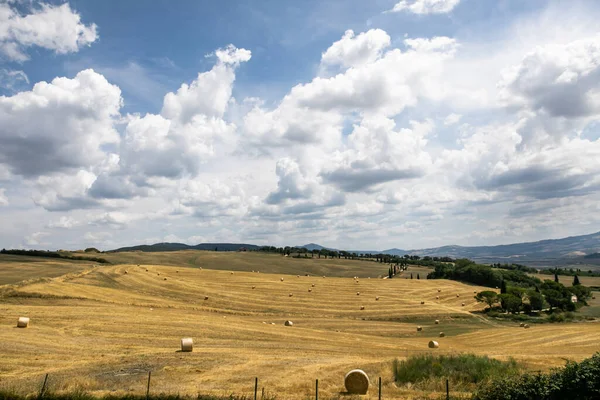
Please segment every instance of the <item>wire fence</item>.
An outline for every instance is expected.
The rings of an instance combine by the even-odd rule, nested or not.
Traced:
[[[48,386],[49,374],[47,373],[44,377],[37,399],[42,400],[48,392],[49,384]],[[148,371],[145,395],[146,400],[151,398],[151,394],[152,371]],[[259,400],[259,377],[254,377],[253,394],[253,400]],[[378,376],[377,383],[377,390],[378,400],[383,400],[382,391],[382,378]],[[315,400],[319,400],[319,379],[315,379],[314,396]],[[448,378],[446,381],[446,400],[450,400],[450,387]],[[265,400],[265,388],[263,387],[260,393],[260,400]],[[350,395],[354,393],[346,393]]]

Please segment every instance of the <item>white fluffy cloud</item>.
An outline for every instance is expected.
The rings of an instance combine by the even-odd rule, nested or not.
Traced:
[[[427,173],[432,163],[431,156],[423,149],[427,142],[426,136],[435,128],[430,120],[423,123],[412,122],[412,129],[405,129],[395,130],[395,124],[393,120],[380,116],[374,116],[363,119],[360,125],[355,126],[353,131],[347,138],[347,149],[334,153],[325,165],[321,175],[325,181],[334,185],[344,191],[353,192],[368,190],[381,183],[422,177]]]
[[[442,14],[451,12],[460,2],[460,0],[400,0],[389,12],[397,12],[406,11],[415,14]]]
[[[527,107],[532,110],[544,112],[554,117],[575,118],[596,115],[600,114],[600,34],[596,36],[571,42],[566,44],[550,45],[537,48],[525,56],[520,64],[506,70],[501,83],[501,99],[509,106]]]
[[[71,9],[68,3],[57,6],[43,3],[36,8],[32,8],[29,14],[22,15],[8,3],[0,3],[0,54],[9,60],[22,61],[29,59],[25,49],[34,46],[41,47],[53,51],[58,54],[77,52],[81,47],[90,45],[98,38],[96,24],[86,25],[82,23],[80,15]]]
[[[115,118],[119,116],[119,112],[122,102],[120,89],[92,70],[83,70],[72,79],[64,78],[54,78],[51,83],[43,82],[36,83],[31,91],[21,92],[10,97],[0,97],[0,164],[4,164],[15,174],[32,177],[59,172],[91,167],[105,158],[105,152],[101,149],[106,145],[119,143],[119,136],[114,127]]]
[[[391,40],[390,36],[384,31],[380,29],[373,29],[355,36],[354,30],[347,30],[342,38],[336,42],[323,53],[321,59],[321,64],[325,66],[340,66],[346,68],[360,66],[374,61],[381,57],[382,51],[386,48],[390,46]]]

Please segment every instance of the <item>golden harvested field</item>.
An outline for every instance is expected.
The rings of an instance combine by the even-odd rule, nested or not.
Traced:
[[[61,259],[21,256],[0,254],[0,285],[12,284],[33,279],[50,278],[60,276],[72,272],[79,272],[91,267],[93,263]]]
[[[202,255],[203,268],[166,266],[153,264],[101,266],[30,284],[6,286],[0,303],[0,386],[36,390],[44,374],[49,372],[52,389],[83,389],[101,394],[111,390],[144,394],[147,371],[151,369],[154,392],[186,393],[251,394],[255,375],[259,378],[259,387],[281,399],[304,399],[314,391],[314,379],[319,378],[320,399],[337,398],[342,390],[344,373],[353,368],[365,369],[374,384],[381,375],[384,399],[414,399],[432,395],[407,387],[395,387],[392,376],[391,363],[393,359],[430,351],[437,353],[470,352],[504,359],[511,356],[523,361],[532,369],[543,369],[564,364],[564,358],[580,360],[600,351],[598,323],[551,324],[539,325],[526,330],[511,323],[500,324],[469,312],[483,308],[473,300],[473,291],[483,288],[446,280],[362,279],[327,276],[303,276],[307,269],[337,271],[338,275],[351,274],[361,262],[346,260],[297,260],[253,253],[206,253],[225,265],[228,255],[237,271],[211,270],[210,256]],[[180,353],[180,338],[194,338],[194,352]],[[298,274],[267,274],[275,262]],[[18,316],[30,316],[32,325],[26,329],[15,328]],[[375,276],[378,270],[386,271],[386,264],[367,263]],[[426,343],[435,337],[441,349],[429,350]],[[373,386],[365,400],[378,398]],[[283,325],[288,319],[295,323],[291,328]],[[446,338],[438,338],[440,330],[446,333]],[[246,262],[249,272],[241,272]],[[327,263],[338,262],[335,268]]]

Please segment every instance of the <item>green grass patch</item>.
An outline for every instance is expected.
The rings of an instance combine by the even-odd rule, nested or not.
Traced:
[[[438,355],[425,354],[410,357],[404,361],[394,360],[393,371],[396,383],[414,385],[424,390],[443,390],[447,378],[450,383],[451,389],[469,390],[482,383],[490,381],[493,377],[518,375],[523,367],[514,360],[502,361],[483,356],[479,356],[471,354],[447,355]]]

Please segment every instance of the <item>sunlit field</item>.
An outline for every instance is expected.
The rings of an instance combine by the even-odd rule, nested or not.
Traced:
[[[318,377],[321,399],[337,398],[343,390],[343,376],[349,369],[362,368],[375,384],[378,376],[382,377],[384,399],[413,399],[439,395],[417,391],[409,386],[393,383],[392,360],[419,353],[476,353],[504,360],[513,357],[535,371],[565,364],[565,359],[581,360],[599,351],[600,324],[593,322],[536,325],[524,330],[514,323],[491,321],[471,312],[484,308],[473,299],[474,292],[484,288],[445,280],[376,279],[387,274],[388,264],[338,259],[295,259],[261,253],[224,253],[187,251],[170,253],[145,253],[101,254],[112,262],[130,262],[126,264],[92,267],[93,263],[76,263],[60,277],[52,260],[39,260],[34,269],[45,279],[18,284],[11,277],[0,290],[0,387],[12,387],[22,391],[37,391],[44,374],[49,373],[52,390],[81,389],[99,394],[117,392],[144,394],[148,370],[152,372],[153,391],[173,393],[251,394],[255,377],[259,377],[259,387],[281,399],[304,399],[313,392]],[[180,353],[180,338],[193,337],[194,352]],[[15,328],[18,316],[31,317],[30,328]],[[0,270],[9,271],[14,262],[1,258]],[[428,341],[435,338],[440,344],[440,349],[428,350]],[[365,399],[377,399],[377,390],[373,385]],[[285,320],[293,321],[293,327],[284,326]],[[27,280],[36,276],[27,270]]]

